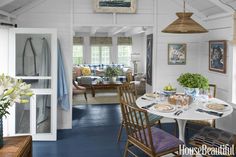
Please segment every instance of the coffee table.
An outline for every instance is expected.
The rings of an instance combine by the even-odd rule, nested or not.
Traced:
[[[101,83],[92,83],[91,89],[92,95],[94,98],[95,96],[95,90],[98,89],[103,89],[101,90],[106,89],[115,89],[119,86],[123,84],[122,83],[121,81],[112,82],[108,81],[105,81]]]

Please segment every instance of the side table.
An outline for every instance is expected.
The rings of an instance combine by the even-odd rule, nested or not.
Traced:
[[[13,137],[4,137],[4,145],[0,150],[0,156],[3,157],[32,157],[32,137],[30,136],[15,136]]]

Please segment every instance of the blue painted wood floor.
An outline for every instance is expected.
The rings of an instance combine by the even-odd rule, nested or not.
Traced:
[[[121,142],[118,144],[116,143],[118,130],[120,126],[121,116],[120,107],[117,103],[113,105],[109,104],[107,105],[80,105],[73,108],[73,129],[67,130],[62,130],[58,131],[58,142],[33,142],[33,157],[122,157],[126,140],[125,131],[123,131]],[[163,129],[171,133],[173,133],[174,124],[164,124]],[[145,157],[144,153],[138,152],[141,156]]]

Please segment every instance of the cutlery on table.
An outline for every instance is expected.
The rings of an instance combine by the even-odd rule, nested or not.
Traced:
[[[140,108],[147,109],[148,109],[154,105],[156,104],[154,103],[151,104],[146,106],[144,106]]]
[[[151,101],[153,100],[143,97],[140,98],[143,100]]]
[[[202,112],[212,115],[222,117],[223,115],[223,113],[216,112],[214,111],[209,111],[201,109],[198,109],[195,111]]]
[[[179,110],[175,112],[174,115],[178,116],[180,114],[184,112],[181,110]]]

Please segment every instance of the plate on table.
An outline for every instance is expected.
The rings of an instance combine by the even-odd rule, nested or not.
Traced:
[[[159,97],[159,94],[150,93],[146,93],[145,96],[147,97],[154,98]]]
[[[219,111],[224,112],[222,111],[227,111],[229,108],[229,106],[225,104],[217,103],[206,103],[208,104],[204,104],[204,107],[211,110]]]
[[[157,104],[153,106],[153,110],[154,109],[157,111],[162,112],[166,112],[166,113],[175,111],[175,107],[174,106],[167,103],[159,103],[161,104]]]

